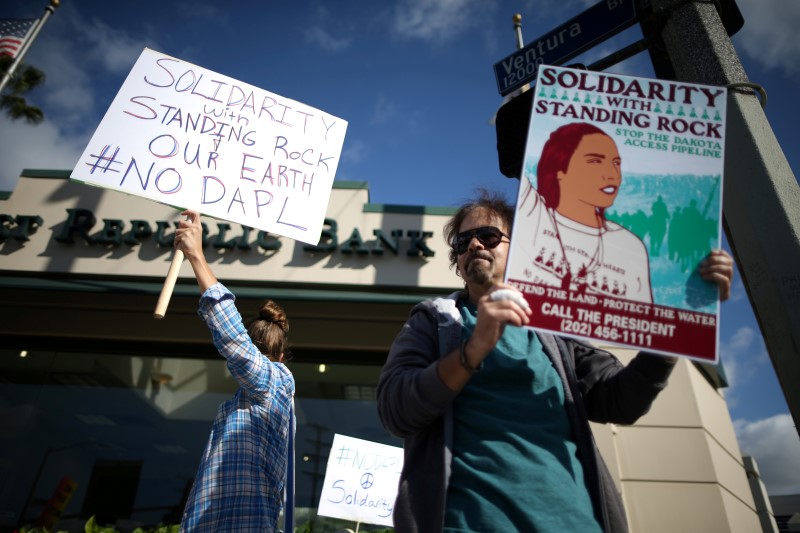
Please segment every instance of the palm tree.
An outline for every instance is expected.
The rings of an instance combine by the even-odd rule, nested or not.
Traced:
[[[23,119],[32,124],[37,124],[42,122],[44,118],[44,112],[39,108],[28,104],[23,95],[27,93],[44,82],[45,74],[37,68],[20,63],[9,83],[0,97],[0,109],[4,110],[11,120]],[[4,54],[0,59],[0,73],[8,70],[13,62],[13,58]]]

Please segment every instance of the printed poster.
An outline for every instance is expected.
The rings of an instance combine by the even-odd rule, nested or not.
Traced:
[[[180,208],[192,208],[203,214],[285,236],[314,245],[318,243],[347,127],[346,121],[304,104],[146,48],[133,67],[71,174],[73,180],[138,196]]]
[[[721,247],[722,184],[727,93],[725,88],[547,66],[539,70],[535,93],[519,188],[506,281],[521,290],[532,309],[531,326],[551,332],[716,363],[718,359],[718,288],[700,278],[697,267],[711,249]]]

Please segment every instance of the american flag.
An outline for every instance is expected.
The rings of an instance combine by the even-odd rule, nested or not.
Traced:
[[[10,55],[12,58],[16,56],[29,33],[38,19],[6,19],[0,21],[0,55]]]

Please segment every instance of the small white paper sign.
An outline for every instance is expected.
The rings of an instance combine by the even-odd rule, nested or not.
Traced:
[[[403,464],[403,449],[373,442],[335,434],[330,453],[318,510],[318,515],[356,521],[354,522],[383,525],[393,527],[392,513],[398,489],[399,479]]]
[[[318,243],[347,127],[346,121],[301,103],[146,48],[140,56],[105,115],[71,175],[74,180],[139,196],[180,208],[193,208],[204,214],[314,244]]]

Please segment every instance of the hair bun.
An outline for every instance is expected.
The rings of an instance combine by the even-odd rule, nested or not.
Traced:
[[[289,328],[288,320],[284,310],[278,304],[271,300],[265,300],[259,309],[259,314],[260,318],[277,326],[284,332],[288,332]]]

